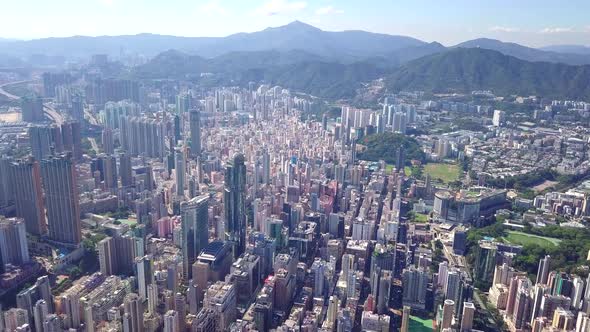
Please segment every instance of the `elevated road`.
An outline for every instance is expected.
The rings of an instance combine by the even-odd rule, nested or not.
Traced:
[[[4,90],[5,87],[7,86],[25,83],[32,82],[31,80],[25,80],[21,81],[18,81],[8,82],[1,85],[0,86],[0,94],[3,95],[9,99],[14,100],[20,99],[20,97],[10,93]]]
[[[56,110],[51,103],[44,103],[44,113],[54,122],[59,126],[63,125],[64,120],[63,116]],[[30,80],[24,80],[22,81],[16,81],[5,83],[0,86],[0,95],[4,95],[6,97],[11,100],[16,100],[20,99],[20,97],[10,93],[3,89],[7,86],[31,82],[34,82]]]

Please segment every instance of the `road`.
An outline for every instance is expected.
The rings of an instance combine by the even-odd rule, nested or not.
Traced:
[[[19,84],[23,83],[32,82],[31,80],[24,80],[22,81],[18,81],[8,82],[1,85],[0,86],[0,94],[5,96],[9,99],[14,100],[20,99],[20,97],[12,94],[4,90],[4,87],[11,85]]]
[[[44,111],[48,116],[50,118],[59,126],[63,125],[64,120],[63,116],[57,111],[55,109],[51,103],[44,103]],[[22,81],[18,81],[5,83],[0,86],[0,94],[3,95],[12,100],[17,100],[21,98],[4,90],[4,87],[11,85],[20,84],[29,82],[33,82],[30,80],[26,80]]]
[[[94,115],[88,109],[84,109],[84,113],[90,124],[95,125],[99,125],[98,121]],[[100,153],[99,152],[99,148],[95,138],[91,137],[88,137],[88,139],[92,147],[96,154]]]

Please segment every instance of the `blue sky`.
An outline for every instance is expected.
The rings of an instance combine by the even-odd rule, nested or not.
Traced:
[[[516,42],[532,46],[539,46],[555,44],[579,44],[590,45],[590,0],[584,0],[326,0],[22,0],[3,1],[0,17],[0,37],[27,39],[47,37],[81,35],[108,35],[135,34],[144,32],[185,36],[223,36],[238,32],[253,32],[272,26],[280,26],[297,19],[323,29],[336,31],[354,29],[393,34],[407,35],[427,41],[438,41],[449,46],[472,38],[487,37]]]

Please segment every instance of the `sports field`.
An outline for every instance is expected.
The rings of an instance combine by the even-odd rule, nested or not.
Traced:
[[[531,244],[536,244],[542,247],[550,248],[558,245],[561,241],[561,240],[553,238],[539,236],[516,231],[508,231],[509,235],[503,238],[508,242],[514,244],[522,245]]]
[[[446,183],[452,182],[458,180],[461,174],[461,170],[459,165],[455,164],[439,163],[429,163],[424,166],[424,174],[430,174],[432,180],[439,179]]]
[[[429,319],[422,319],[418,317],[414,316],[410,316],[410,318],[409,331],[416,332],[432,332],[433,330],[433,320]]]

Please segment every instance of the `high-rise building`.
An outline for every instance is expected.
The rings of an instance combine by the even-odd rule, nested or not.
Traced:
[[[73,119],[81,123],[84,123],[84,102],[82,96],[79,94],[75,94],[71,99],[71,104],[70,113]]]
[[[150,284],[147,286],[148,300],[148,312],[153,315],[157,314],[158,300],[158,286],[155,284]]]
[[[149,294],[148,286],[154,283],[154,275],[153,258],[150,254],[142,257],[137,257],[135,260],[135,271],[137,280],[138,288],[138,292],[141,300],[144,301],[148,298]]]
[[[46,158],[55,153],[55,131],[53,126],[45,125],[36,125],[28,128],[28,133],[31,149],[32,155],[36,160],[40,160]]]
[[[453,300],[445,300],[443,306],[442,314],[441,329],[442,330],[451,328],[453,321],[454,312],[455,304]]]
[[[98,242],[97,247],[99,258],[100,271],[105,275],[118,275],[122,274],[129,275],[133,274],[134,259],[136,255],[136,247],[134,238],[129,236],[116,236],[114,237],[107,237],[99,242]]]
[[[126,321],[127,324],[124,324],[124,326],[128,326],[130,332],[140,332],[144,331],[143,324],[143,315],[144,317],[143,303],[138,295],[139,294],[131,293],[125,296],[124,301],[124,309],[125,315],[129,317]]]
[[[34,324],[36,331],[40,331],[43,332],[43,324],[46,317],[49,313],[48,303],[44,300],[38,300],[35,305],[33,310],[34,312],[33,318],[34,320]]]
[[[43,99],[39,96],[25,96],[21,98],[22,121],[29,122],[40,122],[44,120],[43,107]]]
[[[270,155],[267,150],[263,150],[262,161],[262,183],[266,184],[270,184]]]
[[[41,168],[42,180],[45,194],[47,213],[47,218],[49,229],[49,239],[64,244],[77,246],[81,241],[81,224],[80,217],[79,198],[77,190],[77,179],[75,167],[71,154],[68,154],[46,159],[41,162]]]
[[[215,314],[216,320],[217,331],[225,331],[229,330],[229,326],[237,319],[237,309],[236,290],[233,284],[219,281],[210,286],[206,291],[204,303],[204,308],[213,310]]]
[[[445,295],[445,299],[450,299],[454,301],[456,305],[455,312],[458,312],[459,307],[462,302],[462,298],[463,284],[460,271],[452,269],[454,270],[449,271],[447,275],[446,290]]]
[[[23,290],[17,294],[17,307],[23,309],[27,311],[29,317],[33,317],[33,308],[36,303],[40,300],[44,300],[47,304],[49,313],[54,311],[53,300],[51,291],[49,278],[47,276],[43,276],[38,278],[34,285],[30,287]]]
[[[400,332],[408,332],[409,330],[409,326],[411,311],[411,307],[407,306],[403,306],[402,318],[402,322]]]
[[[429,277],[428,272],[422,268],[416,268],[411,266],[408,268],[403,270],[402,276],[403,294],[403,304],[414,308],[424,310],[426,303],[426,296]]]
[[[521,287],[517,292],[515,302],[513,314],[513,319],[514,327],[518,330],[524,327],[526,323],[530,322],[530,304],[531,300],[530,298],[529,289],[525,287]],[[554,313],[551,311],[551,315]],[[553,316],[546,316],[551,317]]]
[[[377,314],[384,314],[388,311],[389,307],[389,303],[391,290],[393,279],[392,271],[382,270],[381,272],[381,276],[379,279],[379,285],[377,297]]]
[[[12,182],[11,169],[12,159],[7,156],[0,156],[0,208],[7,206],[13,203],[14,199],[13,185]]]
[[[84,305],[84,323],[86,330],[86,332],[94,332],[95,330],[95,324],[93,316],[92,306],[90,304],[86,303]]]
[[[113,133],[112,129],[111,129],[107,127],[103,129],[101,137],[102,139],[102,143],[104,152],[109,155],[114,154],[114,140]]]
[[[191,95],[188,93],[183,93],[176,96],[176,106],[178,114],[182,114],[188,112],[191,108],[192,104]]]
[[[494,110],[493,116],[492,120],[493,126],[498,127],[502,126],[504,124],[506,116],[506,114],[504,111],[498,110]]]
[[[164,316],[164,332],[180,332],[178,329],[178,323],[179,319],[178,314],[175,310],[168,310]]]
[[[201,152],[201,130],[200,111],[197,109],[191,109],[189,115],[190,113],[190,126],[191,148],[191,156],[196,158],[196,157],[200,156]]]
[[[331,297],[330,295],[329,301],[328,308],[326,316],[326,321],[331,328],[335,325],[339,308],[339,301],[337,296],[332,295]]]
[[[165,145],[165,129],[164,122],[160,119],[155,119],[146,117],[126,116],[120,117],[120,140],[122,148],[127,151],[130,155],[135,156],[143,155],[160,159],[164,157]]]
[[[462,316],[460,332],[468,332],[472,330],[473,326],[473,321],[475,313],[475,305],[471,302],[464,302],[463,307],[463,312]]]
[[[12,308],[5,312],[4,311],[4,315],[5,331],[15,331],[21,326],[25,324],[29,324],[29,317],[31,316],[26,310],[19,308]]]
[[[174,298],[175,312],[176,310],[178,316],[177,323],[177,330],[180,331],[185,331],[186,329],[186,297],[180,293],[176,293]]]
[[[66,328],[71,328],[76,329],[80,328],[81,321],[81,311],[80,300],[77,294],[69,294],[61,297],[61,303],[62,311],[65,315],[64,324]]]
[[[63,150],[66,151],[72,152],[74,159],[79,160],[82,158],[83,153],[81,143],[82,143],[81,130],[81,126],[80,122],[76,121],[65,121],[61,126],[61,133],[63,144]]]
[[[192,278],[192,266],[201,252],[208,244],[208,195],[202,195],[181,203],[182,227],[182,240],[183,262],[183,272],[186,281]]]
[[[543,301],[544,295],[550,293],[550,287],[544,284],[535,284],[533,292],[533,298],[531,306],[531,324],[534,319],[541,316],[542,306],[541,306]]]
[[[246,239],[246,172],[245,159],[242,154],[236,154],[226,167],[224,189],[224,204],[226,240],[230,241],[233,247],[233,253],[235,260],[245,251]]]
[[[175,154],[175,168],[176,190],[176,195],[179,197],[184,197],[185,193],[184,192],[186,184],[186,163],[182,149],[176,149]]]
[[[476,259],[474,270],[474,280],[476,284],[481,284],[485,288],[490,286],[493,280],[493,275],[495,271],[496,262],[497,248],[496,244],[489,241],[485,241],[481,240],[477,248]]]
[[[26,234],[25,224],[23,220],[19,218],[11,218],[7,219],[0,215],[0,255],[2,264],[12,264],[16,266],[29,262],[30,259]]]
[[[117,166],[116,157],[111,155],[102,155],[101,157],[102,161],[104,182],[104,188],[107,189],[113,190],[117,189],[118,183]]]
[[[119,155],[119,172],[121,180],[121,186],[126,187],[131,186],[133,183],[132,168],[131,159],[130,155],[126,152],[121,152]]]
[[[10,176],[16,209],[16,215],[24,219],[27,231],[32,234],[40,236],[47,233],[47,226],[45,218],[45,207],[43,199],[40,168],[38,162],[31,158],[27,159],[29,160],[12,163],[10,167]]]
[[[548,280],[550,264],[550,256],[546,255],[544,258],[540,259],[539,263],[537,276],[536,280],[536,284],[547,284]]]

